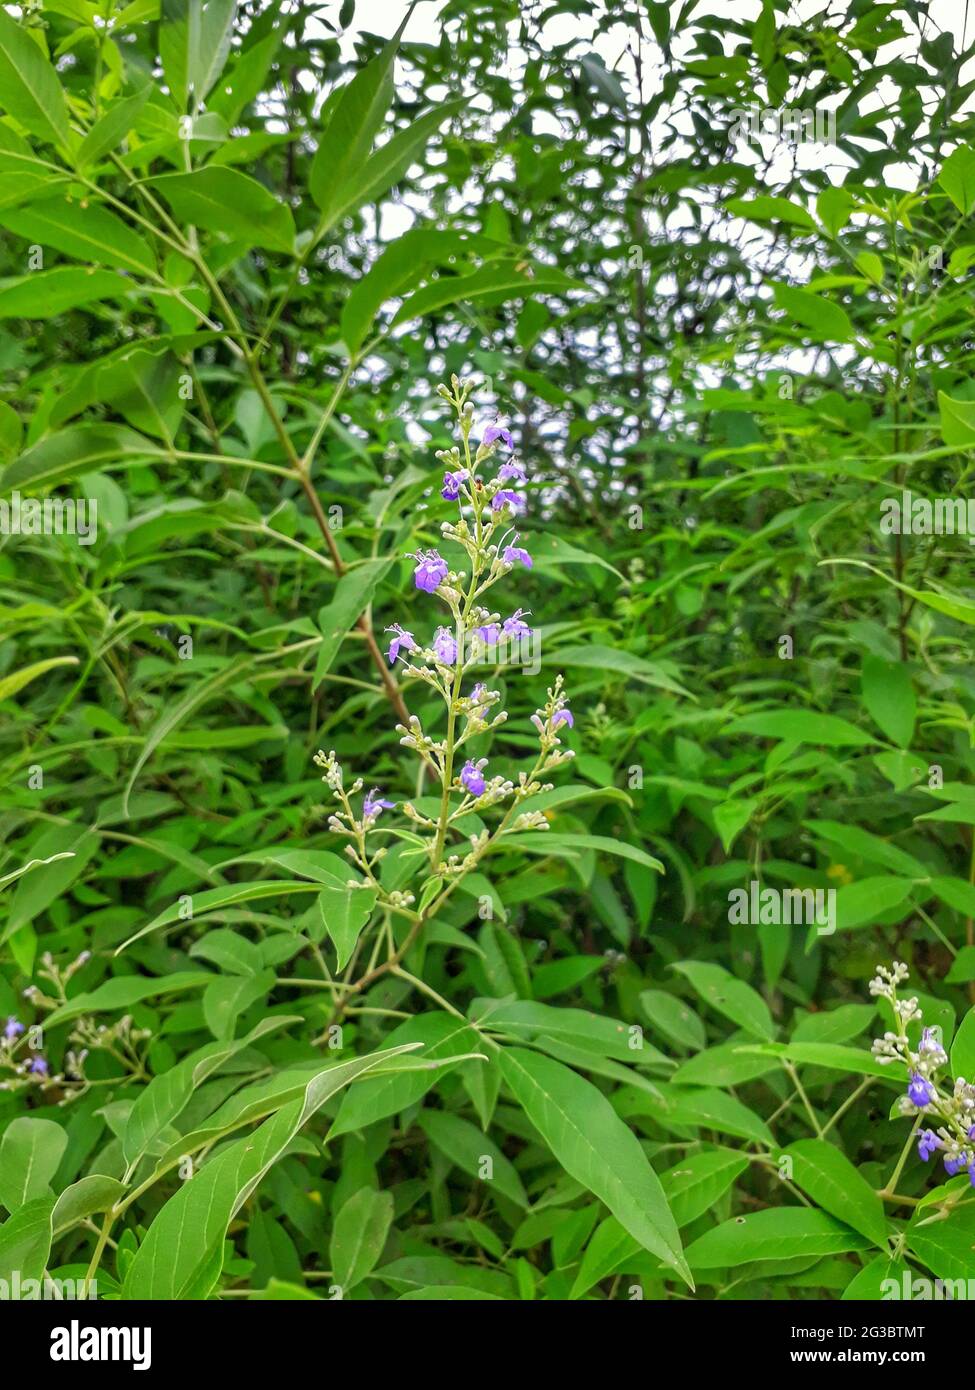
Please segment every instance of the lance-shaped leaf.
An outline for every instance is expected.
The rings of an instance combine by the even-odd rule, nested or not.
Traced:
[[[309,178],[309,187],[322,215],[320,227],[323,232],[338,219],[350,184],[360,175],[390,104],[393,93],[393,64],[403,30],[412,12],[412,5],[406,17],[380,54],[339,91],[326,107],[327,124],[321,135]]]
[[[33,134],[45,142],[66,150],[71,146],[71,136],[66,103],[56,73],[34,39],[0,7],[0,107]]]
[[[196,1050],[178,1064],[153,1079],[139,1094],[129,1114],[123,1137],[123,1155],[130,1168],[149,1149],[160,1134],[175,1121],[194,1092],[211,1075],[243,1049],[253,1045],[262,1037],[300,1019],[279,1016],[263,1020],[242,1039],[226,1042],[216,1042]]]
[[[662,1187],[635,1136],[596,1087],[552,1058],[518,1048],[503,1049],[499,1061],[505,1082],[565,1171],[597,1196],[635,1240],[677,1272],[693,1288],[693,1283],[675,1222]]]
[[[232,168],[213,165],[188,172],[160,175],[146,182],[165,199],[181,221],[209,231],[219,233],[250,246],[257,246],[287,254],[293,252],[295,231],[291,210],[256,180]]]
[[[336,948],[337,970],[342,971],[351,957],[360,934],[369,919],[377,899],[377,890],[370,888],[355,889],[343,887],[339,888],[326,887],[320,891],[318,905],[323,927]]]
[[[130,1266],[122,1289],[126,1299],[172,1300],[205,1297],[216,1284],[222,1260],[222,1245],[230,1222],[301,1129],[335,1092],[394,1056],[414,1049],[419,1044],[407,1044],[326,1068],[310,1080],[301,1099],[294,1101],[264,1122],[254,1133],[233,1143],[206,1164],[200,1172],[170,1199],[155,1219]]]

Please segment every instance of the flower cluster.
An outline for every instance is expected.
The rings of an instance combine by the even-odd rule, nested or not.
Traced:
[[[0,1027],[0,1071],[7,1074],[0,1082],[0,1091],[12,1091],[35,1087],[57,1099],[57,1105],[63,1106],[79,1098],[94,1086],[115,1086],[119,1080],[117,1075],[92,1080],[86,1075],[85,1066],[91,1051],[101,1051],[112,1057],[129,1075],[126,1080],[148,1080],[144,1050],[152,1035],[150,1030],[136,1028],[131,1016],[124,1016],[112,1025],[96,1024],[92,1016],[84,1015],[76,1019],[68,1038],[72,1046],[65,1051],[62,1071],[54,1071],[43,1049],[43,1024],[37,1023],[25,1024],[17,1015],[9,1015]],[[59,965],[48,951],[41,958],[37,976],[47,982],[44,988],[33,984],[24,990],[25,999],[35,1010],[49,1014],[68,1003],[66,987],[74,975],[88,963],[92,953],[84,951],[66,965]]]
[[[459,444],[436,453],[445,470],[440,496],[458,506],[458,515],[440,527],[444,540],[460,547],[467,559],[463,568],[453,569],[437,549],[421,549],[411,555],[415,588],[443,603],[452,621],[432,626],[426,641],[397,622],[388,628],[388,660],[408,679],[432,686],[446,706],[446,727],[441,735],[426,731],[415,714],[397,728],[401,744],[416,753],[441,794],[439,813],[428,813],[407,800],[401,812],[423,833],[432,873],[441,880],[468,872],[485,852],[492,837],[485,832],[469,837],[470,850],[463,856],[447,853],[449,831],[466,815],[506,804],[505,815],[497,832],[548,827],[539,811],[518,813],[522,800],[552,788],[537,777],[574,756],[561,746],[559,733],[574,726],[560,676],[532,720],[539,735],[539,755],[531,772],[519,774],[517,781],[490,771],[487,758],[469,755],[466,744],[505,723],[508,713],[498,708],[502,696],[482,681],[467,681],[471,668],[497,656],[499,645],[534,636],[522,607],[504,616],[485,604],[486,593],[516,567],[532,568],[533,562],[512,522],[527,511],[527,471],[507,453],[515,446],[510,430],[498,424],[488,425],[474,441],[475,410],[469,399],[473,384],[455,377],[438,391],[456,412]],[[373,869],[386,850],[372,851],[366,841],[383,812],[395,807],[376,787],[367,793],[357,814],[352,803],[365,784],[359,779],[347,789],[334,753],[319,752],[316,759],[339,807],[329,817],[329,828],[348,839],[346,852],[371,887],[380,887]],[[499,447],[507,452],[492,471]],[[407,893],[399,905],[413,901]]]
[[[923,1161],[929,1161],[936,1151],[941,1154],[946,1172],[951,1177],[966,1169],[971,1183],[975,1187],[975,1085],[960,1077],[946,1083],[938,1075],[949,1062],[937,1027],[923,1026],[923,1016],[916,997],[899,998],[898,988],[908,977],[908,967],[896,961],[890,969],[881,966],[870,985],[870,993],[889,1002],[896,1027],[873,1042],[873,1054],[883,1064],[899,1062],[907,1068],[908,1086],[899,1103],[901,1114],[929,1118],[933,1125],[919,1130],[918,1153]],[[908,1032],[915,1024],[916,1042],[912,1045]]]

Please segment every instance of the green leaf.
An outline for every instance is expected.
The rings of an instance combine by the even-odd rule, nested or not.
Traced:
[[[947,983],[967,983],[975,979],[975,945],[962,947],[954,959],[945,979]]]
[[[611,1216],[599,1225],[589,1241],[569,1296],[573,1300],[580,1298],[601,1280],[619,1272],[627,1262],[641,1256],[643,1251],[642,1245],[632,1237],[616,1218]]]
[[[689,1224],[714,1206],[741,1173],[749,1167],[748,1157],[729,1149],[717,1149],[690,1155],[661,1175],[661,1182],[678,1226],[682,1227]]]
[[[133,128],[152,91],[152,83],[146,82],[139,91],[132,96],[115,101],[95,123],[79,145],[75,157],[76,166],[80,171],[97,162],[106,154],[115,150]]]
[[[344,183],[327,197],[328,209],[322,223],[326,229],[364,203],[379,201],[403,176],[443,123],[466,105],[465,99],[454,99],[423,113],[402,130],[395,134],[360,167],[352,170]],[[315,184],[315,170],[313,165],[312,179]]]
[[[903,1279],[905,1274],[911,1277],[909,1267],[901,1261],[892,1259],[888,1256],[877,1256],[855,1275],[843,1292],[842,1297],[844,1301],[885,1301],[889,1296],[889,1289],[884,1285],[891,1279],[895,1280],[899,1288],[903,1288]]]
[[[784,197],[765,195],[760,195],[748,199],[742,198],[731,199],[727,204],[728,211],[734,215],[746,218],[761,224],[781,222],[807,230],[816,231],[816,222],[806,209]]]
[[[339,888],[325,887],[319,894],[318,907],[325,930],[336,948],[336,968],[340,973],[349,962],[361,932],[369,920],[377,900],[377,890],[373,888],[350,889],[346,887]]]
[[[154,1219],[129,1268],[123,1284],[124,1299],[173,1300],[207,1296],[219,1277],[223,1243],[230,1222],[300,1131],[330,1097],[362,1075],[412,1047],[408,1044],[327,1067],[309,1079],[302,1096],[266,1120],[254,1133],[225,1147],[173,1196]]]
[[[194,921],[210,912],[240,903],[268,897],[289,895],[317,891],[315,883],[302,880],[262,880],[223,886],[192,895],[192,908]],[[136,941],[144,936],[181,920],[183,913],[183,904],[177,900],[158,915],[147,925],[117,948],[116,954],[120,954]]]
[[[368,64],[328,102],[329,121],[321,136],[309,177],[309,189],[321,213],[321,230],[327,230],[340,217],[344,206],[350,206],[354,200],[348,191],[361,176],[374,140],[381,126],[393,96],[393,62],[410,12],[377,58]]]
[[[339,580],[331,602],[320,610],[318,620],[323,640],[318,652],[314,680],[316,686],[329,671],[347,634],[374,598],[379,585],[388,573],[393,563],[393,557],[385,559],[365,561],[346,572]]]
[[[268,969],[255,976],[222,977],[211,980],[203,994],[202,1005],[204,1019],[212,1034],[219,1040],[232,1039],[238,1017],[259,1000],[267,996],[274,987],[275,973],[273,969]]]
[[[735,1097],[713,1088],[669,1085],[657,1096],[630,1089],[617,1093],[613,1103],[624,1117],[647,1115],[673,1133],[692,1128],[705,1128],[768,1146],[774,1144],[774,1136],[763,1120]]]
[[[267,1035],[289,1024],[300,1021],[298,1017],[278,1017],[263,1019],[245,1038],[227,1042],[214,1042],[194,1051],[177,1064],[151,1080],[139,1093],[128,1116],[123,1136],[123,1153],[126,1163],[131,1167],[149,1150],[167,1127],[174,1123],[197,1088],[235,1056]]]
[[[937,177],[937,182],[943,189],[961,214],[966,217],[975,206],[975,150],[969,145],[961,145],[950,154]]]
[[[497,1191],[518,1206],[527,1207],[529,1203],[523,1184],[514,1166],[494,1141],[469,1121],[447,1111],[428,1109],[420,1113],[418,1123],[433,1145],[453,1164],[472,1178],[485,1182],[487,1192]],[[490,1176],[484,1176],[484,1159],[490,1160]]]
[[[975,1277],[975,1212],[970,1205],[965,1209],[953,1211],[947,1219],[929,1219],[923,1216],[915,1218],[905,1232],[908,1250],[921,1260],[938,1278],[949,1280],[964,1279],[966,1292],[969,1286],[968,1281]]]
[[[724,727],[723,733],[731,737],[742,733],[770,738],[833,747],[856,747],[876,742],[871,736],[842,718],[812,711],[784,709],[767,711],[740,717]]]
[[[87,263],[117,268],[139,275],[152,275],[155,271],[155,258],[146,240],[127,226],[120,218],[97,203],[80,204],[77,200],[59,196],[16,209],[0,210],[0,225],[31,242],[54,248]]]
[[[471,1014],[483,1025],[523,1040],[536,1040],[547,1037],[557,1039],[597,1056],[614,1058],[624,1062],[666,1063],[666,1059],[661,1052],[643,1039],[641,1028],[629,1026],[616,1019],[581,1009],[556,1007],[530,1000],[503,1002],[480,999],[471,1004]]]
[[[757,1260],[786,1260],[801,1257],[815,1258],[827,1255],[869,1249],[870,1241],[827,1213],[806,1208],[777,1206],[772,1208],[734,1217],[702,1235],[686,1249],[687,1260],[692,1270],[734,1267]]]
[[[330,1143],[343,1134],[363,1129],[379,1120],[400,1112],[419,1101],[436,1082],[444,1065],[452,1064],[458,1055],[483,1051],[476,1032],[462,1020],[440,1012],[417,1014],[394,1029],[386,1040],[389,1045],[411,1044],[424,1046],[415,1069],[368,1079],[345,1096],[328,1135]]]
[[[469,274],[444,277],[417,291],[406,300],[391,322],[393,327],[434,312],[451,304],[472,302],[490,296],[503,300],[529,296],[533,293],[547,291],[563,293],[571,289],[586,289],[583,285],[551,267],[538,267],[533,275],[528,275],[511,265],[489,265]]]
[[[42,675],[53,669],[67,665],[77,666],[79,658],[72,656],[64,656],[40,661],[0,678],[0,701],[8,699]]]
[[[696,1050],[706,1045],[706,1030],[700,1018],[685,1001],[678,997],[660,990],[644,990],[639,997],[640,1007],[651,1026],[671,1042],[680,1047]]]
[[[975,1077],[975,1008],[971,1008],[965,1015],[955,1034],[950,1051],[951,1074],[956,1077],[964,1076],[968,1081]]]
[[[0,107],[39,139],[67,152],[72,142],[67,107],[56,73],[33,39],[5,10],[0,9]]]
[[[732,1087],[764,1075],[775,1069],[775,1062],[740,1051],[745,1039],[740,1035],[728,1042],[707,1048],[680,1065],[671,1078],[677,1086],[707,1086]]]
[[[225,236],[249,246],[257,246],[288,255],[293,254],[295,231],[291,210],[254,179],[232,168],[211,165],[185,173],[163,174],[147,180],[148,185],[164,197],[181,221]]]
[[[105,270],[80,270],[75,266],[60,266],[49,270],[33,272],[0,284],[0,319],[15,318],[45,320],[94,301],[123,298],[138,288],[130,278]]]
[[[759,994],[750,986],[716,964],[697,961],[676,962],[672,967],[685,977],[702,1000],[754,1036],[769,1040],[775,1037],[775,1028],[767,1006]]]
[[[645,851],[624,840],[615,840],[604,836],[548,831],[522,833],[504,833],[491,848],[505,849],[514,845],[528,851],[546,856],[560,851],[571,858],[576,851],[593,850],[627,859],[655,872],[663,873],[663,864]]]
[[[975,448],[975,401],[951,398],[942,391],[938,391],[938,401],[942,439],[946,445],[967,449]]]
[[[463,254],[466,243],[459,233],[422,227],[410,230],[387,247],[379,258],[353,287],[342,310],[341,319],[342,336],[351,355],[357,353],[382,305],[392,298],[416,287],[430,263],[447,264],[452,256]]]
[[[829,1213],[861,1233],[882,1249],[886,1249],[888,1228],[882,1201],[871,1186],[840,1149],[824,1140],[810,1138],[794,1142],[782,1152],[793,1160],[793,1179],[798,1187]]]
[[[158,445],[121,426],[88,424],[72,427],[46,437],[30,448],[5,470],[0,491],[5,493],[28,486],[34,489],[51,487],[104,467],[130,466],[162,454]]]
[[[862,676],[862,690],[864,704],[873,719],[890,740],[905,749],[909,747],[913,736],[917,704],[909,670],[905,663],[885,661],[869,654],[864,660]]]
[[[44,1026],[48,1028],[83,1014],[123,1010],[146,999],[184,991],[188,989],[201,988],[214,979],[214,975],[204,971],[186,971],[155,977],[132,976],[118,977],[106,981],[94,990],[76,996],[47,1016]]]
[[[52,825],[33,845],[33,852],[45,864],[19,883],[14,893],[6,926],[0,934],[0,942],[5,941],[27,923],[32,922],[71,886],[82,874],[98,850],[100,840],[86,825]]]
[[[123,1198],[127,1190],[124,1184],[115,1178],[100,1174],[91,1174],[70,1185],[58,1197],[53,1209],[52,1220],[54,1235],[59,1236],[72,1227],[96,1213],[107,1211]]]
[[[841,862],[851,856],[881,866],[902,877],[926,878],[928,871],[923,863],[896,845],[866,830],[861,826],[826,820],[812,819],[804,822],[807,827],[837,850],[843,851]]]
[[[855,337],[854,328],[846,312],[838,305],[822,296],[779,283],[772,285],[776,304],[781,308],[806,331],[806,335],[816,342],[849,342]]]
[[[393,1218],[393,1196],[387,1192],[379,1192],[365,1186],[346,1201],[336,1216],[330,1246],[330,1254],[333,1282],[341,1288],[344,1296],[372,1272],[381,1257]]]
[[[749,1053],[772,1057],[778,1057],[802,1065],[812,1065],[841,1071],[865,1077],[877,1077],[896,1084],[907,1078],[902,1063],[881,1064],[868,1050],[838,1044],[810,1042],[769,1043],[760,1047],[743,1046],[743,1050]]]
[[[910,880],[889,876],[876,876],[845,885],[838,890],[836,898],[836,924],[838,930],[848,930],[875,923],[888,912],[899,907],[912,893],[914,886]]]
[[[61,1162],[68,1140],[65,1128],[49,1120],[29,1117],[17,1117],[8,1124],[0,1141],[0,1201],[11,1213],[33,1199],[49,1195],[51,1182]]]
[[[42,1280],[49,1261],[52,1241],[52,1215],[55,1203],[53,1196],[43,1196],[25,1203],[0,1226],[0,1278],[9,1285],[16,1271],[19,1275],[22,1284],[28,1280]]]
[[[689,1286],[694,1287],[681,1247],[678,1231],[662,1188],[638,1141],[599,1090],[567,1067],[546,1056],[518,1048],[506,1048],[499,1056],[503,1079],[566,1172],[597,1196],[635,1240],[674,1270]]]

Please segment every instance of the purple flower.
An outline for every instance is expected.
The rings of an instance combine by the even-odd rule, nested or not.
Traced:
[[[931,1027],[924,1027],[918,1047],[919,1054],[940,1054],[944,1052],[939,1038],[935,1029]]]
[[[928,1129],[920,1131],[918,1139],[918,1153],[922,1161],[928,1162],[935,1150],[942,1147],[942,1142],[932,1130]]]
[[[495,425],[487,427],[484,431],[482,439],[482,445],[490,445],[495,443],[500,440],[510,449],[514,449],[514,443],[510,432],[505,428]]]
[[[468,476],[466,469],[455,472],[445,472],[441,495],[446,500],[454,501],[458,499],[461,486]]]
[[[502,632],[507,636],[515,638],[530,637],[533,630],[522,619],[523,610],[518,609],[513,615],[503,621]]]
[[[418,551],[414,557],[417,561],[414,575],[416,588],[429,593],[434,593],[448,574],[448,565],[435,549],[427,552]]]
[[[470,794],[476,797],[482,795],[485,789],[485,780],[481,771],[474,762],[469,760],[464,766],[460,775],[460,782]]]
[[[30,1074],[45,1076],[49,1074],[50,1069],[47,1061],[42,1055],[38,1055],[31,1059],[27,1069]]]
[[[526,509],[526,499],[520,494],[509,489],[501,489],[493,495],[491,504],[493,511],[501,511],[505,506],[509,506],[516,515],[522,514]]]
[[[442,626],[437,629],[432,648],[438,660],[443,664],[448,666],[453,665],[457,657],[457,644],[455,639],[448,628]]]
[[[483,719],[487,711],[487,707],[480,702],[486,698],[487,692],[486,686],[479,681],[473,688],[469,697],[473,707],[471,712],[474,717]]]
[[[379,789],[374,788],[366,795],[363,805],[363,821],[369,821],[377,818],[383,809],[393,809],[396,804],[379,796]]]
[[[514,481],[523,484],[527,482],[527,477],[523,465],[519,462],[512,460],[501,465],[496,478],[499,482]]]
[[[944,1166],[948,1175],[952,1177],[956,1175],[960,1169],[964,1166],[960,1158],[950,1158],[946,1157],[944,1160]]]
[[[552,729],[554,730],[564,723],[570,728],[574,727],[574,718],[570,710],[564,708],[556,711],[552,719]]]
[[[970,1182],[973,1187],[975,1187],[975,1163],[969,1165],[968,1170]]]
[[[917,1072],[912,1072],[907,1094],[911,1102],[916,1106],[920,1108],[930,1104],[934,1098],[934,1090],[929,1081]]]
[[[487,646],[495,646],[499,641],[501,630],[497,623],[491,623],[474,629],[474,634]]]
[[[395,624],[385,630],[394,634],[387,653],[390,664],[394,665],[402,648],[409,652],[413,652],[417,647],[413,634],[405,630],[399,624]]]
[[[517,561],[530,570],[533,566],[533,562],[532,558],[526,550],[514,545],[507,545],[504,550],[502,556],[503,562],[509,565],[514,565]]]
[[[12,1041],[19,1035],[25,1031],[25,1026],[14,1016],[9,1016],[5,1025],[3,1035],[7,1041]]]

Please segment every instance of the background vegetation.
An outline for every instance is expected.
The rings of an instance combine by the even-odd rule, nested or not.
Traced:
[[[9,1016],[0,1108],[0,1274],[94,1276],[103,1297],[463,1298],[875,1297],[891,1272],[975,1277],[971,1187],[922,1165],[895,1103],[905,1078],[871,1060],[868,1038],[890,1024],[865,987],[880,961],[903,959],[960,1075],[975,1076],[973,582],[967,537],[884,535],[883,498],[968,496],[975,448],[971,299],[975,162],[965,35],[940,31],[926,3],[706,5],[474,1],[420,6],[397,42],[376,37],[355,4],[46,1],[0,13],[0,361],[0,495],[96,499],[98,540],[27,534],[0,537],[0,758],[3,768],[0,1013]],[[417,932],[381,908],[357,921],[314,752],[322,747],[394,802],[430,794],[395,729],[407,709],[433,721],[437,700],[385,661],[383,629],[430,624],[406,553],[436,545],[454,507],[439,496],[450,422],[435,388],[453,373],[479,378],[478,431],[501,416],[532,479],[526,531],[536,564],[506,587],[541,632],[541,671],[491,671],[510,716],[477,750],[514,781],[536,742],[529,718],[560,671],[572,691],[574,763],[545,807],[551,830],[491,855]],[[836,890],[837,931],[729,922],[729,891],[761,885]],[[735,137],[742,109],[834,111],[834,144]],[[383,884],[423,891],[408,841],[391,839]]]

